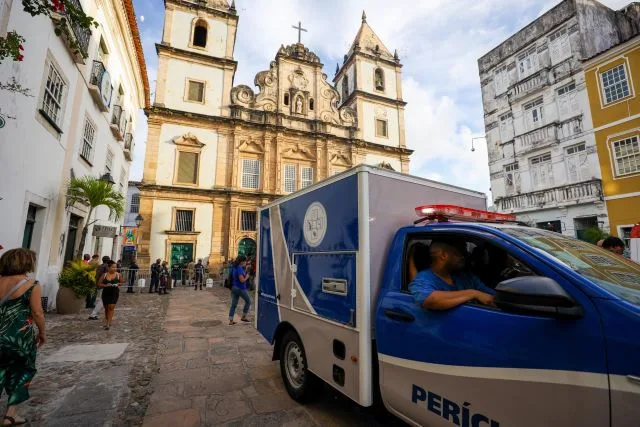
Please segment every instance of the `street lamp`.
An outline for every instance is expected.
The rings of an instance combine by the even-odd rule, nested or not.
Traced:
[[[471,151],[473,152],[475,151],[474,142],[475,140],[480,139],[486,139],[486,137],[482,136],[478,137],[473,137],[472,140],[472,144]]]
[[[111,185],[115,185],[115,182],[109,172],[107,172],[101,176],[100,179],[101,180],[106,182],[110,184]]]
[[[142,214],[138,214],[136,218],[135,217],[135,222],[137,226],[139,228],[144,220],[144,218],[140,215]]]

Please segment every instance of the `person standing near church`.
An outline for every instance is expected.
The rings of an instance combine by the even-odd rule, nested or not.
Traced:
[[[107,266],[107,270],[100,277],[98,283],[98,287],[102,288],[103,290],[101,297],[105,310],[105,322],[104,329],[109,331],[115,311],[115,309],[119,296],[119,287],[123,282],[122,276],[117,270],[117,264],[113,261],[108,261]]]
[[[201,259],[200,258],[194,268],[195,275],[195,279],[194,290],[197,290],[199,284],[200,290],[202,290],[204,274],[204,266]]]
[[[95,306],[93,311],[89,317],[89,320],[98,320],[98,315],[102,310],[104,306],[102,296],[103,290],[99,285],[96,295]],[[109,263],[111,261],[109,256],[103,256],[102,261],[104,262],[96,269],[96,282],[108,271],[109,267]]]
[[[87,295],[86,300],[86,307],[84,308],[94,308],[97,297],[94,293],[94,295],[89,294],[91,295]],[[100,264],[99,256],[98,254],[94,254],[94,255],[90,257],[91,259],[88,264],[89,265],[95,268],[97,268]],[[98,278],[99,277],[96,277],[96,282]]]
[[[153,293],[155,288],[156,292],[157,290],[158,292],[161,269],[161,260],[159,257],[153,265],[152,263],[151,270],[151,277],[149,293]]]
[[[129,269],[128,286],[127,293],[134,293],[135,282],[139,268],[138,264],[137,266],[136,258],[132,258],[130,266],[129,264]]]

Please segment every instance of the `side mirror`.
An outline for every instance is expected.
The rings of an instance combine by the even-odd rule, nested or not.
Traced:
[[[506,312],[525,314],[541,315],[559,318],[576,319],[583,317],[583,308],[573,300],[555,280],[549,278],[536,276],[527,276],[506,280],[498,284],[495,288],[496,292],[495,301],[496,306]]]

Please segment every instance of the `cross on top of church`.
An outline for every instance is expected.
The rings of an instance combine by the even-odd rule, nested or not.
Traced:
[[[293,26],[291,27],[298,30],[298,43],[301,43],[301,32],[307,32],[307,29],[302,28],[301,23],[299,20],[298,26]]]

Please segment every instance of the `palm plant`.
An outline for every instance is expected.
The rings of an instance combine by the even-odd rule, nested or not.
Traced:
[[[93,212],[98,206],[106,206],[110,212],[110,216],[114,217],[117,222],[124,213],[125,200],[124,195],[112,188],[112,184],[107,181],[97,178],[89,176],[78,178],[72,178],[67,189],[66,198],[67,204],[70,206],[77,203],[87,206],[89,210],[85,224],[82,231],[78,252],[79,257],[82,255],[89,226],[98,220],[91,220]]]

